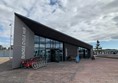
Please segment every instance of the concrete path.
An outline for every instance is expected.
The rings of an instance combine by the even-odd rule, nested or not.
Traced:
[[[101,58],[97,58],[96,60],[91,62],[92,61],[85,61],[81,63],[83,64],[81,64],[83,68],[83,70],[79,72],[79,69],[78,72],[76,74],[75,78],[73,79],[71,83],[118,83],[118,59],[111,59],[105,58],[107,59],[103,58],[105,59]]]
[[[46,67],[43,67],[37,70],[29,69],[22,69],[8,70],[0,71],[0,83],[118,83],[118,59],[99,58],[98,58],[97,59],[92,61],[93,60],[84,59],[86,60],[81,60],[80,63],[70,62],[53,63],[49,63]]]

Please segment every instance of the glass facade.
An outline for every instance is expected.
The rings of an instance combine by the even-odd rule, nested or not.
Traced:
[[[88,49],[80,47],[78,47],[79,51],[80,58],[90,58],[89,52]]]
[[[35,35],[34,39],[35,37],[34,41],[35,39],[34,46],[34,56],[37,57],[45,57],[46,61],[49,62],[56,62],[63,61],[63,43],[58,41],[47,38],[46,38],[39,36]]]

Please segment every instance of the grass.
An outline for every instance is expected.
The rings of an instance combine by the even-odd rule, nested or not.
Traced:
[[[9,57],[0,57],[0,64],[5,62],[9,60]]]

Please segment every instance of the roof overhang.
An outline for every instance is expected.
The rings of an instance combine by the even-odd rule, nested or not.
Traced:
[[[79,47],[83,47],[89,49],[90,49],[94,46],[91,45],[76,39],[72,37],[60,32],[53,29],[42,24],[32,20],[24,16],[20,15],[16,13],[15,12],[15,16],[16,16],[28,26],[36,35],[45,37],[60,41],[66,43],[74,45]]]

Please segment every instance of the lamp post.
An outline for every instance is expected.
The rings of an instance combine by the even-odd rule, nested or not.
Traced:
[[[9,55],[9,59],[11,59],[11,47],[12,35],[12,24],[10,22],[9,27],[10,25],[10,46],[9,51],[10,49]]]

